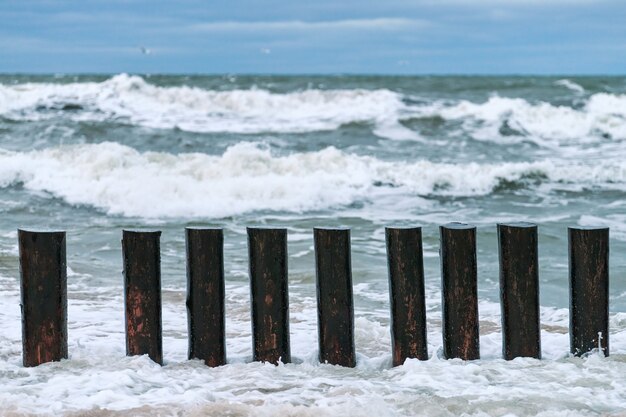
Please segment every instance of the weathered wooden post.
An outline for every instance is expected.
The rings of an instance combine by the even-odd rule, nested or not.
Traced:
[[[602,350],[605,355],[609,356],[608,309],[609,285],[609,227],[569,227],[568,231],[569,249],[570,312],[570,349],[572,354],[580,356],[596,348]]]
[[[442,275],[442,311],[443,345],[444,355],[447,359],[458,358],[465,360],[479,359],[479,325],[477,291],[476,231],[475,226],[459,223],[450,223],[439,227],[441,244],[440,251]]]
[[[225,333],[225,315],[224,310],[225,294],[223,244],[223,230],[208,228],[191,228],[186,229],[187,273],[187,298],[186,303],[188,318],[188,359],[203,359],[207,365],[214,367],[226,364]]]
[[[250,276],[252,329],[253,339],[253,360],[268,362],[276,364],[280,361],[284,363],[291,363],[289,324],[288,275],[287,246],[287,229],[255,228],[247,227],[248,239]]]
[[[498,224],[498,235],[500,270],[500,293],[502,317],[503,345],[503,358],[509,360],[519,357],[541,358],[538,261],[538,249],[537,226],[531,223],[519,222],[520,223]]]
[[[425,296],[422,239],[421,228],[388,228],[386,230],[386,239],[388,263],[391,316],[391,336],[393,366],[402,365],[407,358],[428,359],[427,344]]]
[[[58,361],[68,357],[67,327],[67,279],[66,256],[66,237],[65,232],[39,232],[18,230],[21,290],[23,365],[29,367],[52,361]]]
[[[339,229],[314,228],[314,240],[316,268],[318,319],[319,356],[320,362],[349,367],[355,367],[356,359],[354,340],[354,323],[350,242],[350,229]]]
[[[137,231],[123,230],[123,236],[122,240],[126,331],[126,346],[127,356],[148,354],[153,361],[159,364],[163,365],[162,340],[161,280],[160,259],[160,231]]]

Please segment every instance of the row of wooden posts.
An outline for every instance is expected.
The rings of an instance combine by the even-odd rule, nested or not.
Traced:
[[[67,330],[67,288],[65,232],[39,232],[18,230],[21,284],[23,364],[30,367],[68,357]],[[541,357],[539,305],[538,252],[537,225],[529,223],[498,224],[503,345],[503,358]],[[287,230],[279,228],[247,228],[248,239],[253,349],[253,361],[291,362],[290,346],[287,260]],[[187,266],[188,357],[204,360],[209,367],[226,364],[225,340],[223,230],[214,228],[186,228]],[[354,321],[349,229],[314,228],[317,297],[319,357],[320,362],[355,367]],[[476,227],[460,223],[450,223],[440,227],[443,353],[445,358],[479,359],[479,327],[477,285]],[[569,228],[570,338],[572,355],[581,355],[599,347],[608,355],[608,274],[609,228],[576,228]],[[402,364],[406,358],[428,359],[421,227],[409,228],[386,228],[391,313],[392,355],[394,366]],[[122,241],[125,304],[126,350],[128,355],[147,355],[157,363],[163,364],[161,312],[160,231],[124,231]]]

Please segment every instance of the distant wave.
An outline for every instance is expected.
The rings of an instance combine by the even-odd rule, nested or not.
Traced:
[[[398,116],[404,108],[401,95],[386,89],[370,90],[361,89],[339,90],[325,90],[311,89],[280,94],[261,89],[219,91],[188,87],[161,87],[150,84],[140,77],[122,74],[100,83],[93,82],[64,84],[34,83],[11,85],[0,85],[0,115],[21,120],[34,120],[56,116],[62,111],[75,120],[114,120],[155,128],[177,128],[188,131],[201,132],[259,133],[266,132],[304,132],[332,130],[349,123],[368,122],[381,125],[382,130],[392,130],[391,136],[400,134],[403,139],[410,138],[410,132],[397,133],[403,128],[398,124]]]
[[[440,117],[446,120],[460,120],[464,122],[463,128],[475,138],[483,140],[500,140],[504,136],[513,134],[536,142],[540,145],[553,144],[571,144],[572,140],[587,142],[588,138],[626,140],[626,95],[616,95],[605,93],[597,93],[590,97],[583,108],[577,109],[567,106],[557,106],[544,102],[532,103],[520,98],[509,98],[494,96],[482,104],[463,100],[451,104],[438,101],[426,106],[422,106],[419,110],[423,117]],[[506,127],[507,132],[502,131]]]
[[[19,183],[29,190],[48,192],[70,204],[92,206],[111,214],[149,218],[170,217],[222,217],[260,210],[300,212],[338,207],[358,202],[374,202],[393,196],[480,196],[511,187],[542,187],[548,192],[553,186],[577,189],[592,186],[626,189],[626,162],[607,162],[603,165],[568,164],[545,161],[531,163],[465,164],[435,163],[423,160],[414,162],[393,162],[343,152],[333,147],[314,152],[297,153],[285,156],[273,156],[267,148],[259,144],[241,143],[228,148],[223,155],[215,156],[198,153],[177,155],[153,152],[142,153],[118,143],[65,146],[30,152],[0,152],[0,186],[5,187]]]
[[[369,123],[375,135],[388,139],[421,141],[425,140],[418,131],[405,127],[407,121],[435,117],[445,120],[462,120],[464,132],[477,139],[499,141],[516,136],[535,141],[540,145],[568,143],[572,140],[585,140],[590,138],[626,140],[626,96],[603,93],[592,94],[582,107],[557,106],[544,102],[530,102],[521,98],[509,98],[494,96],[481,104],[465,100],[435,100],[430,102],[386,89],[341,89],[329,90],[311,89],[282,93],[275,93],[262,89],[218,91],[189,87],[161,87],[148,83],[142,77],[120,74],[100,83],[92,82],[62,84],[50,83],[29,83],[13,85],[0,85],[0,116],[16,120],[36,120],[59,117],[90,121],[115,121],[153,128],[178,129],[195,132],[217,132],[249,134],[330,131],[351,123]],[[558,84],[577,91],[581,87],[567,80],[558,80]]]
[[[581,86],[567,79],[560,79],[562,80],[558,80],[553,84],[560,86],[562,86],[569,89],[574,92],[579,93],[584,93],[585,89]]]

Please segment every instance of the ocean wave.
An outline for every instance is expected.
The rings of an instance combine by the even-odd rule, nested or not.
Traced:
[[[100,83],[93,82],[64,84],[34,83],[11,85],[0,85],[0,115],[20,120],[34,120],[56,116],[60,110],[73,119],[94,121],[113,120],[154,128],[178,128],[185,131],[200,132],[258,133],[265,132],[304,132],[334,130],[345,124],[362,122],[380,124],[385,129],[396,127],[396,135],[401,126],[397,125],[399,115],[404,108],[401,95],[386,89],[368,90],[363,89],[329,90],[310,89],[280,94],[261,89],[218,91],[185,86],[179,87],[161,87],[148,83],[142,77],[120,74]],[[406,139],[408,134],[404,132],[401,136]]]
[[[626,95],[616,95],[605,93],[597,93],[589,97],[582,109],[578,109],[568,106],[559,106],[544,102],[531,103],[524,99],[493,96],[483,103],[476,103],[465,100],[461,100],[452,104],[438,101],[421,108],[421,117],[440,117],[446,120],[460,120],[464,122],[463,128],[478,139],[489,140],[497,140],[512,133],[515,135],[536,141],[539,145],[569,145],[582,142],[595,142],[598,138],[605,139],[626,140]]]
[[[425,141],[418,128],[407,128],[404,122],[423,119],[459,120],[463,122],[463,130],[475,139],[497,141],[518,137],[533,140],[541,146],[558,146],[579,142],[611,139],[626,140],[626,95],[596,93],[584,99],[579,97],[577,106],[557,105],[542,101],[532,102],[525,99],[493,96],[484,102],[474,102],[466,100],[429,100],[385,89],[310,89],[279,93],[257,88],[220,91],[186,86],[176,87],[155,86],[141,77],[121,74],[104,81],[60,84],[50,83],[28,83],[12,85],[0,85],[0,117],[24,121],[63,117],[78,121],[111,121],[153,128],[178,129],[194,132],[218,132],[248,134],[269,133],[297,133],[334,130],[347,124],[364,123],[372,125],[372,133],[386,139]],[[557,84],[578,91],[581,87],[568,80],[557,80]]]
[[[0,187],[22,184],[26,190],[49,193],[71,204],[92,206],[110,214],[149,218],[172,217],[197,217],[218,218],[262,210],[296,212],[321,210],[363,202],[375,204],[389,196],[427,197],[448,196],[479,196],[518,187],[544,187],[547,191],[556,186],[574,190],[589,187],[604,187],[622,189],[626,187],[626,162],[583,163],[567,164],[563,162],[544,161],[528,163],[466,164],[436,163],[425,160],[410,162],[383,161],[374,157],[350,154],[331,147],[315,152],[295,153],[284,156],[274,156],[266,146],[252,143],[241,143],[230,147],[221,155],[215,156],[198,153],[177,155],[154,152],[141,152],[117,143],[64,146],[29,152],[14,152],[4,151],[0,153]]]

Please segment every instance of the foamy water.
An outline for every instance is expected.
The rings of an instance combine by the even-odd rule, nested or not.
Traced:
[[[626,412],[626,296],[626,233],[624,210],[626,206],[626,82],[623,78],[435,77],[144,77],[124,74],[104,77],[0,76],[0,306],[0,415],[234,415],[291,415],[556,416],[621,415]],[[70,359],[33,368],[22,368],[16,227],[67,230]],[[539,223],[542,359],[502,361],[496,223],[515,219]],[[251,362],[252,349],[245,227],[253,224],[288,228],[291,336],[293,363],[276,366]],[[595,352],[581,359],[569,356],[566,226],[605,225],[611,227],[610,358]],[[221,226],[225,232],[227,366],[212,369],[187,358],[184,226]],[[354,369],[318,364],[312,228],[318,225],[351,227],[358,364]],[[438,226],[453,220],[477,224],[481,360],[469,362],[442,359]],[[122,228],[162,230],[164,367],[157,366],[146,357],[125,357],[120,239]],[[427,302],[429,359],[392,368],[384,226],[423,226]]]
[[[508,362],[501,359],[501,336],[497,303],[481,302],[481,361],[442,360],[437,290],[429,291],[428,334],[430,359],[426,361],[410,360],[400,367],[392,368],[386,301],[379,301],[377,309],[363,308],[369,293],[366,288],[357,289],[356,334],[358,365],[352,369],[317,363],[315,306],[311,295],[299,289],[291,292],[292,344],[294,363],[277,366],[250,362],[251,346],[247,293],[236,285],[227,285],[227,349],[230,364],[214,369],[208,368],[200,361],[186,361],[186,322],[182,290],[169,289],[164,292],[163,318],[165,364],[162,368],[145,357],[124,357],[122,298],[106,294],[89,294],[86,289],[70,291],[69,322],[70,359],[33,368],[22,368],[20,350],[19,308],[0,312],[2,336],[0,374],[3,378],[3,389],[0,394],[4,414],[39,413],[53,414],[90,411],[96,415],[117,411],[124,415],[266,415],[278,413],[292,415],[335,415],[343,412],[352,415],[413,415],[436,416],[459,415],[588,415],[613,412],[622,409],[626,396],[623,386],[626,382],[626,313],[611,314],[611,357],[606,358],[596,352],[582,359],[568,356],[567,310],[544,308],[541,313],[543,360],[521,358]],[[2,304],[17,306],[17,294],[10,290],[17,284],[4,278]]]

